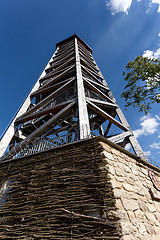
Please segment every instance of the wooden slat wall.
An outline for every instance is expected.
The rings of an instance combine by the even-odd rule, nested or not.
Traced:
[[[62,147],[58,149],[26,157],[9,162],[0,164],[0,181],[1,185],[0,216],[0,239],[62,239],[119,239],[121,234],[118,219],[111,217],[109,213],[116,210],[114,197],[108,174],[101,155],[102,147],[93,139],[80,143]]]

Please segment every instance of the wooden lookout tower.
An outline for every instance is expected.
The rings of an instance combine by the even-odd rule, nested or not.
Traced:
[[[103,76],[92,55],[92,49],[78,36],[75,33],[74,35],[60,42],[56,46],[56,50],[44,70],[26,99],[2,137],[0,141],[0,154],[1,160],[10,158],[14,158],[31,154],[61,145],[96,136],[101,135],[113,142],[123,147],[130,143],[136,155],[144,159],[144,154],[132,131]]]

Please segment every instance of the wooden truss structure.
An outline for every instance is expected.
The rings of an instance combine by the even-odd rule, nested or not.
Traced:
[[[3,159],[15,158],[14,157],[27,154],[27,151],[31,153],[31,148],[37,151],[41,151],[59,145],[68,143],[97,135],[101,135],[113,142],[123,147],[130,143],[136,155],[144,159],[144,154],[131,129],[105,80],[92,55],[92,49],[80,38],[76,34],[60,42],[56,46],[56,50],[43,72],[30,93],[3,136],[0,142],[0,156]],[[8,146],[8,153],[6,150]]]

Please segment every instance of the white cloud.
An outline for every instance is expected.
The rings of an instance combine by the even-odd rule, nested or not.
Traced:
[[[146,115],[140,118],[140,122],[143,122],[144,120],[149,118],[149,114],[148,116]]]
[[[125,149],[128,151],[132,150],[130,149],[132,148],[130,143],[129,143],[125,145]]]
[[[143,57],[147,57],[153,59],[151,58],[156,58],[156,59],[160,58],[160,48],[159,48],[154,52],[150,50],[148,50],[144,51],[143,56]]]
[[[160,13],[160,0],[150,0],[149,7],[146,12],[148,14],[150,10],[150,8],[151,8],[153,4],[158,4],[158,8],[157,12]]]
[[[158,128],[159,123],[158,123],[156,118],[153,118],[149,116],[146,116],[140,119],[141,121],[140,126],[141,124],[141,128],[134,131],[133,130],[135,137],[136,135],[136,139],[137,138],[143,135],[150,135],[156,132],[157,130],[157,126]]]
[[[106,0],[106,7],[110,9],[113,15],[120,12],[124,12],[124,13],[128,14],[128,10],[130,9],[132,2],[132,0]],[[157,12],[160,13],[160,0],[150,0],[149,7],[147,11],[145,12],[148,13],[153,4],[158,4],[158,8]],[[137,0],[137,2],[141,2],[143,0]]]
[[[109,7],[113,15],[116,13],[122,12],[126,12],[124,13],[128,14],[128,11],[131,5],[132,1],[133,0],[111,0],[109,1],[110,2],[106,1],[106,6]]]
[[[149,0],[151,1],[150,6],[151,8],[152,4],[158,4],[158,8],[157,12],[159,12],[160,14],[160,0]]]
[[[144,151],[145,156],[147,157],[151,156],[151,152],[149,151],[146,152]]]
[[[160,149],[160,142],[158,143],[155,142],[151,145],[149,146],[153,149]]]

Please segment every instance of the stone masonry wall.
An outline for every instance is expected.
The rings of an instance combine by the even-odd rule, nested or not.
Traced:
[[[154,190],[155,189],[148,175],[148,170],[151,169],[155,174],[157,173],[160,177],[159,170],[154,167],[152,168],[151,164],[146,164],[139,160],[121,151],[114,148],[106,143],[102,142],[103,150],[102,155],[106,163],[106,168],[108,169],[116,200],[116,205],[118,210],[115,214],[119,215],[122,229],[122,240],[160,240],[160,202],[153,199],[150,193],[150,189]]]

